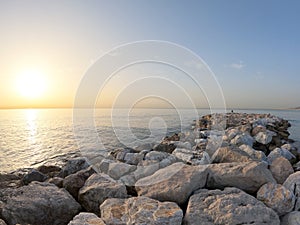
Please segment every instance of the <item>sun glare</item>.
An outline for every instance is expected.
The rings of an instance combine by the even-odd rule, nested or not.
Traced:
[[[26,98],[37,98],[41,97],[44,93],[46,89],[46,84],[45,75],[43,72],[36,70],[29,70],[21,73],[20,74],[17,78],[17,90],[20,94],[22,96]]]

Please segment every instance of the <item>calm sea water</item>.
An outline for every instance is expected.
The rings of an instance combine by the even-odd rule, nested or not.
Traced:
[[[97,109],[92,116],[83,109],[74,115],[72,109],[19,109],[15,110],[0,110],[0,172],[15,170],[21,168],[33,167],[46,162],[57,162],[61,159],[68,157],[75,153],[96,154],[106,149],[113,149],[117,147],[124,146],[133,147],[143,143],[152,142],[159,142],[164,136],[177,132],[189,130],[193,120],[203,115],[210,113],[210,110],[200,109],[196,112],[193,110],[184,110],[178,111],[170,109],[136,109],[131,111],[123,110],[119,110]],[[292,139],[300,141],[300,111],[262,110],[235,110],[241,112],[270,113],[289,120],[293,126],[290,129]]]

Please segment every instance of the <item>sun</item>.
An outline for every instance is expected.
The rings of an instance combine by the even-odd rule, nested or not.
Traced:
[[[21,72],[17,78],[16,82],[16,86],[17,90],[22,97],[33,99],[42,97],[46,89],[46,80],[45,75],[46,74],[41,71],[37,70],[28,70]]]

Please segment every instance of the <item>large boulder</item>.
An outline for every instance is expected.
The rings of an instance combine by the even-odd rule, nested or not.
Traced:
[[[176,203],[172,202],[160,202],[156,200],[146,197],[143,196],[139,197],[135,197],[127,199],[121,199],[113,198],[105,200],[103,204],[100,207],[102,219],[104,220],[107,225],[116,225],[133,224],[140,225],[144,224],[171,225],[181,225],[183,216],[183,213]]]
[[[254,193],[264,184],[270,182],[276,183],[276,182],[271,173],[267,168],[267,164],[259,162],[253,161],[252,162],[236,163],[228,163],[212,164],[208,165],[209,177],[208,175],[207,187],[213,189],[222,189],[225,187],[236,187],[250,193]]]
[[[105,225],[104,221],[96,215],[94,213],[82,212],[81,213],[75,216],[72,221],[69,222],[68,225]]]
[[[227,147],[222,147],[217,150],[213,155],[211,160],[213,164],[214,163],[222,163],[241,162],[247,162],[252,161],[252,159],[248,154],[237,147],[235,146],[229,146]]]
[[[240,148],[240,149],[248,154],[253,160],[262,161],[267,161],[267,158],[265,154],[264,153],[264,152],[257,150],[253,149],[251,146],[247,145],[242,145],[238,147]]]
[[[280,216],[284,215],[293,210],[295,202],[295,196],[290,190],[279,184],[269,183],[267,183],[261,187],[257,193],[257,199],[261,201],[267,206],[273,209]]]
[[[299,225],[300,223],[300,212],[298,211],[294,211],[292,212],[291,212],[285,215],[281,220],[281,225]]]
[[[277,134],[271,131],[267,130],[266,131],[262,131],[257,133],[254,137],[254,138],[257,142],[265,145],[269,144],[272,140],[273,136],[274,136]]]
[[[172,201],[181,204],[185,203],[193,191],[194,191],[205,186],[208,173],[207,170],[207,166],[203,165],[195,166],[190,166],[179,162],[159,170],[152,175],[141,179],[137,181],[135,185],[137,192],[139,196],[145,196],[156,199],[160,201]]]
[[[297,197],[295,206],[294,210],[296,211],[300,209],[300,171],[295,173],[294,173],[289,176],[283,184],[283,186],[284,186],[290,190],[292,192],[293,192],[296,197]]]
[[[171,153],[179,159],[187,164],[194,165],[202,165],[209,164],[210,162],[210,156],[205,151],[189,150],[191,149],[179,148],[178,147]]]
[[[279,184],[283,184],[286,179],[294,172],[293,168],[291,164],[287,159],[283,157],[280,157],[273,160],[270,166],[270,170],[274,178]]]
[[[81,207],[67,191],[59,188],[52,184],[46,183],[33,182],[28,185],[15,189],[9,189],[1,190],[0,197],[1,204],[0,205],[0,215],[9,225],[22,224],[40,225],[42,220],[43,225],[57,225],[66,224],[80,211]]]
[[[184,220],[185,225],[203,224],[203,225],[226,224],[234,225],[243,224],[252,224],[261,225],[266,224],[279,225],[280,223],[278,215],[271,209],[267,207],[261,202],[256,199],[252,196],[236,188],[225,188],[225,191],[217,190],[198,190],[195,194],[190,197]]]
[[[100,204],[101,204],[108,198],[123,198],[127,197],[127,193],[125,185],[121,184],[105,174],[92,174],[86,181],[83,187],[79,190],[78,199],[82,205],[87,211],[96,213],[98,216],[100,212],[99,209]]]
[[[67,176],[63,181],[63,187],[76,199],[78,199],[78,193],[80,188],[84,185],[86,180],[93,174],[95,173],[94,169],[91,167],[88,168],[77,172],[77,173]]]

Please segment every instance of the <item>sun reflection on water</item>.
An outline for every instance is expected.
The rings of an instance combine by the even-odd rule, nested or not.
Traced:
[[[37,110],[33,109],[29,109],[27,110],[26,111],[26,129],[28,132],[28,140],[30,143],[34,143],[35,142],[35,138],[37,134],[37,126],[36,122],[37,116]]]

